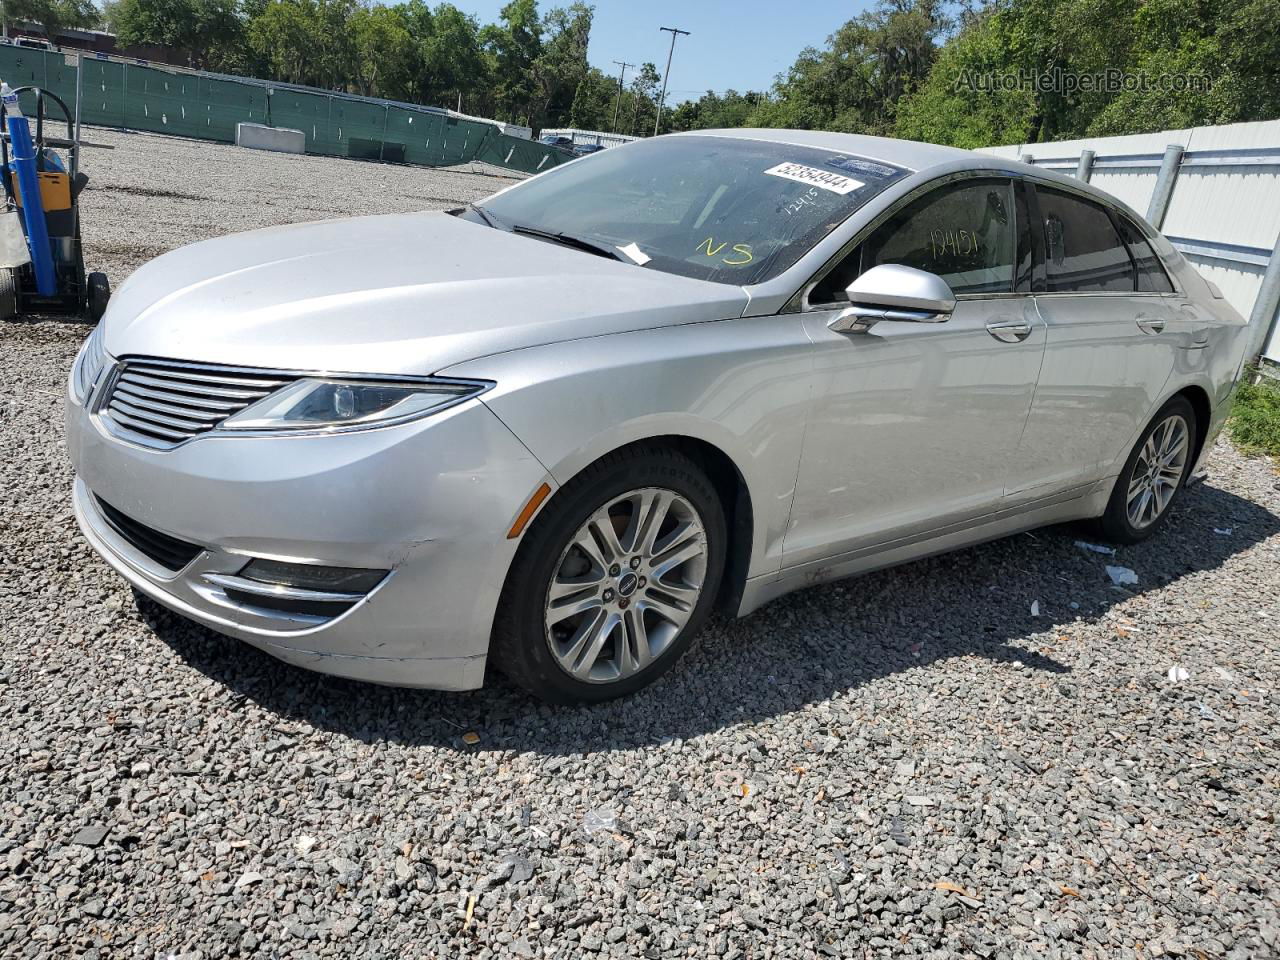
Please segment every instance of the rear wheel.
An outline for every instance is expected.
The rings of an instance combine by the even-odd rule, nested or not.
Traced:
[[[1174,397],[1158,412],[1137,442],[1116,482],[1106,511],[1099,522],[1103,533],[1109,539],[1122,543],[1137,543],[1153,535],[1167,520],[1173,503],[1183,488],[1192,464],[1196,433],[1196,414],[1186,398]]]
[[[676,661],[709,616],[724,566],[726,534],[724,514],[713,485],[695,463],[673,450],[643,449],[607,456],[561,489],[525,536],[500,601],[494,636],[493,662],[517,683],[543,699],[557,703],[598,702],[629,694],[653,681]]]

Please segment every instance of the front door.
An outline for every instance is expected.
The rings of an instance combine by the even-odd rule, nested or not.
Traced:
[[[784,546],[784,568],[820,561],[899,539],[919,537],[946,525],[997,511],[1004,495],[1007,467],[1018,446],[1035,387],[1046,333],[1030,299],[1017,291],[1030,260],[1029,241],[1020,241],[1012,185],[1004,179],[955,180],[911,200],[888,218],[809,297],[832,298],[858,274],[880,263],[901,263],[942,275],[958,298],[950,319],[936,324],[882,321],[863,334],[841,334],[827,328],[842,306],[838,300],[807,313],[804,326],[815,345],[814,393],[804,441],[791,519]]]

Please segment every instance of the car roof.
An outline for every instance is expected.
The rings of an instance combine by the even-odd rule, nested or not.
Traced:
[[[984,157],[962,149],[907,140],[834,132],[759,128],[733,128],[691,131],[674,136],[709,136],[755,140],[832,150],[881,161],[915,172],[958,160],[968,160],[976,166],[987,163],[996,158]]]
[[[942,174],[968,169],[995,170],[1013,176],[1028,177],[1088,196],[1099,202],[1122,210],[1142,223],[1146,222],[1139,213],[1117,198],[1073,177],[1054,171],[994,155],[945,146],[899,139],[833,132],[758,128],[730,128],[682,132],[668,136],[708,136],[763,141],[833,150],[895,165],[914,173],[934,172]]]

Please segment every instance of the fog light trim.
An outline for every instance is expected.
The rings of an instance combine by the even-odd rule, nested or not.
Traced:
[[[357,600],[372,591],[391,571],[379,569],[336,567],[256,558],[241,569],[237,579],[258,585],[297,591],[296,599],[316,600],[316,593],[333,594],[332,600]],[[236,587],[247,592],[259,592],[242,585]],[[264,595],[282,596],[278,589]]]

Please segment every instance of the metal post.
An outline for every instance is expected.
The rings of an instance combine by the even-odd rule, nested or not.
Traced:
[[[662,92],[657,107],[655,119],[654,136],[658,135],[660,120],[665,100],[665,95],[667,88],[674,49],[674,45],[678,35],[690,35],[690,32],[675,28],[661,27],[660,31],[670,32],[672,36],[668,59],[663,78]]]
[[[81,137],[81,107],[83,87],[83,54],[77,54],[77,66],[73,125],[74,129],[73,139],[78,143]],[[78,162],[79,150],[73,148],[70,152],[71,160],[71,179],[74,184],[78,169]]]
[[[1161,229],[1177,178],[1184,147],[1177,144],[1171,144],[1166,147],[1146,216],[1147,221],[1158,230]]]
[[[618,89],[615,99],[615,108],[611,130],[616,133],[620,106],[620,100],[624,87],[625,71],[628,67],[636,65],[621,61],[612,61],[621,66]]]
[[[1083,182],[1088,183],[1091,177],[1091,173],[1095,157],[1095,151],[1088,149],[1083,149],[1078,162],[1076,173],[1076,178]]]
[[[1019,158],[1020,161],[1024,163],[1034,165],[1035,159],[1032,154],[1022,154]]]
[[[1249,346],[1245,356],[1251,362],[1266,348],[1270,332],[1275,328],[1277,313],[1280,308],[1280,236],[1278,236],[1271,255],[1249,318]]]
[[[387,134],[389,118],[389,105],[384,103],[384,125],[380,141],[379,162],[384,162],[385,142]]]

